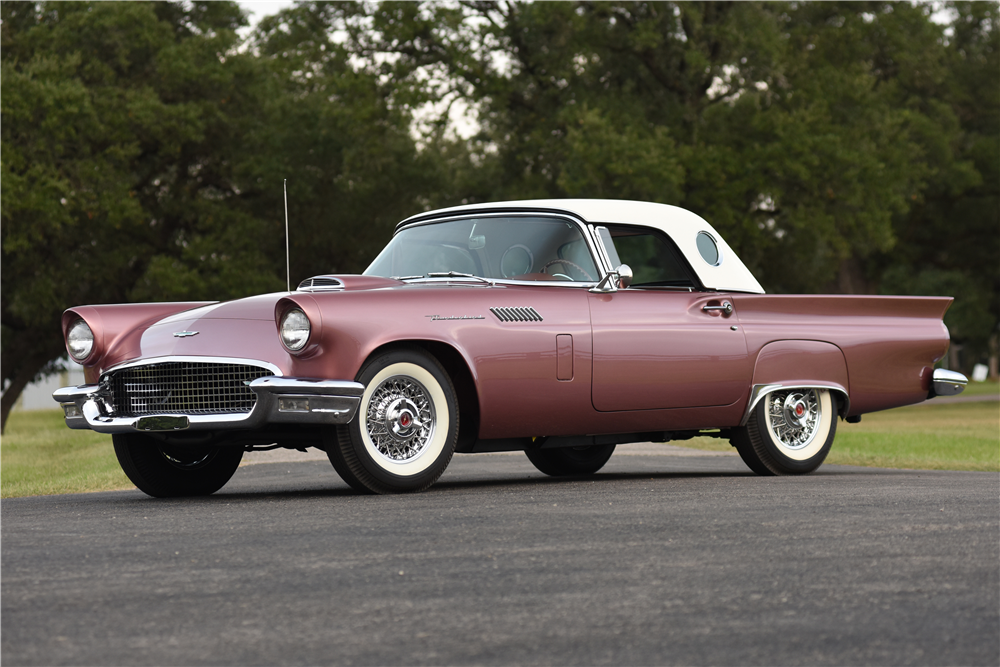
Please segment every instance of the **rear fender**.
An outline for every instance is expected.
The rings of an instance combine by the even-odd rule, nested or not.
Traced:
[[[772,342],[761,348],[756,360],[750,397],[741,424],[746,425],[752,411],[763,397],[776,390],[793,389],[828,389],[838,397],[838,413],[843,417],[849,413],[850,406],[848,369],[845,357],[839,347],[822,341],[788,340]]]

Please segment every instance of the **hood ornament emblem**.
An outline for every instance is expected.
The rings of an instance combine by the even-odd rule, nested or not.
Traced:
[[[198,331],[180,331],[178,332],[174,332],[172,336],[180,338],[193,336],[198,334]]]

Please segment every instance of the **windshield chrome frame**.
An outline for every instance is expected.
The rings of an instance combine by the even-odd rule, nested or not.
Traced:
[[[539,211],[492,212],[458,212],[454,215],[426,220],[421,220],[396,228],[391,239],[404,230],[422,226],[469,219],[522,217],[527,218],[545,218],[565,221],[575,226],[585,241],[600,276],[596,281],[545,281],[515,280],[508,278],[488,278],[484,277],[468,278],[457,277],[439,278],[424,277],[407,280],[407,284],[435,282],[477,281],[484,279],[492,281],[497,284],[512,285],[575,287],[593,287],[606,277],[612,270],[601,246],[595,242],[593,225],[579,218],[559,212],[541,210]]]

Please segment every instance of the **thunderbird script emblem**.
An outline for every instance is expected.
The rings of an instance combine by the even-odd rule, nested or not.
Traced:
[[[181,331],[175,332],[173,334],[174,337],[188,337],[196,335],[200,332],[197,331]]]

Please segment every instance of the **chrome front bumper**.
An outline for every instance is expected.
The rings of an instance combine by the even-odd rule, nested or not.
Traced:
[[[74,429],[87,429],[109,434],[120,433],[177,431],[182,430],[257,429],[269,424],[303,424],[308,425],[345,424],[352,420],[359,405],[365,386],[353,381],[300,379],[275,376],[254,379],[248,386],[257,396],[254,408],[248,413],[204,414],[189,415],[172,413],[134,417],[110,417],[107,404],[102,398],[99,385],[88,385],[60,388],[52,396],[63,408],[67,427]]]

